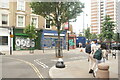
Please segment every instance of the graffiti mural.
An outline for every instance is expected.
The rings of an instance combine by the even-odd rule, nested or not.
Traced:
[[[16,50],[29,49],[31,44],[32,49],[34,46],[35,48],[35,43],[33,39],[30,43],[30,39],[25,37],[16,37],[15,42],[15,48]]]
[[[55,48],[56,44],[57,38],[44,38],[43,42],[42,40],[43,46],[45,48]],[[63,39],[61,39],[61,45],[62,47],[67,45],[65,45],[65,40]]]
[[[74,40],[73,39],[69,39],[69,44],[70,46],[74,46]]]
[[[50,38],[44,38],[44,47],[52,47],[52,39]]]

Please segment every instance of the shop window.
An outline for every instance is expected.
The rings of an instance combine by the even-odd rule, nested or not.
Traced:
[[[5,26],[3,25],[7,26],[8,24],[8,14],[2,14],[2,25]]]
[[[8,45],[8,36],[0,36],[0,45]]]

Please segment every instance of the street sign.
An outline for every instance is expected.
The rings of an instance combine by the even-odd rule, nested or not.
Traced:
[[[14,36],[15,35],[10,35],[10,38],[13,38]]]
[[[71,33],[71,31],[67,31],[67,33]]]

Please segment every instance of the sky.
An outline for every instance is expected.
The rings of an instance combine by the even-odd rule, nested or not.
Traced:
[[[91,6],[90,3],[91,3],[91,0],[80,0],[81,2],[85,4],[85,8],[84,8],[84,20],[83,20],[83,12],[81,13],[80,16],[77,17],[77,21],[76,22],[72,22],[70,24],[72,24],[73,27],[73,32],[75,32],[76,34],[79,34],[80,32],[83,32],[83,25],[84,25],[84,29],[86,29],[88,25],[88,27],[90,26],[90,17],[91,17],[91,12],[90,12],[91,9],[90,7]],[[84,21],[84,22],[83,22]]]

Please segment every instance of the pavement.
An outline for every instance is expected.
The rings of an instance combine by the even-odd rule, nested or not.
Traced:
[[[64,63],[66,67],[64,68],[57,68],[54,66],[49,70],[49,74],[50,78],[54,79],[57,78],[94,78],[93,75],[94,74],[90,74],[88,73],[89,69],[89,62],[86,60],[76,60],[78,61],[73,61]],[[116,60],[113,56],[112,58],[112,54],[109,54],[109,57],[107,58],[109,58],[105,63],[109,65],[109,78],[118,78],[118,54]],[[118,53],[120,53],[119,51]]]
[[[56,78],[94,78],[93,75],[88,73],[89,69],[89,62],[86,60],[78,60],[74,61],[66,62],[64,63],[66,67],[64,68],[57,68],[54,66],[50,68],[49,73],[50,78],[53,78],[51,79]],[[109,58],[105,63],[109,65],[110,69],[109,67],[109,71],[110,75],[109,73],[110,78],[118,78],[118,76],[120,76],[118,73],[118,54],[117,55],[116,60],[113,56],[112,58],[112,54],[109,54],[109,55],[108,59]],[[33,51],[35,52],[30,54],[29,51],[30,50],[25,50],[27,51],[13,51],[12,55],[34,55],[38,55],[43,53],[48,54],[54,54],[55,52],[55,50],[43,50],[45,51],[41,50],[35,50]],[[63,53],[78,53],[78,54],[80,53],[80,49],[78,47],[77,49],[73,49],[69,51],[65,50],[64,49]],[[2,52],[6,55],[9,55],[9,52]],[[83,47],[83,51],[82,53],[84,52],[84,48]],[[120,51],[118,52],[117,53],[120,53]],[[86,56],[87,58],[87,55]]]
[[[21,50],[19,51],[12,51],[12,55],[38,55],[43,53],[47,54],[51,54],[55,53],[55,50],[49,50],[51,51],[47,50],[42,51],[44,50],[34,50],[34,53],[30,53],[30,50]],[[10,52],[8,51],[3,51],[1,52],[0,53],[1,54],[6,55],[10,55]]]

